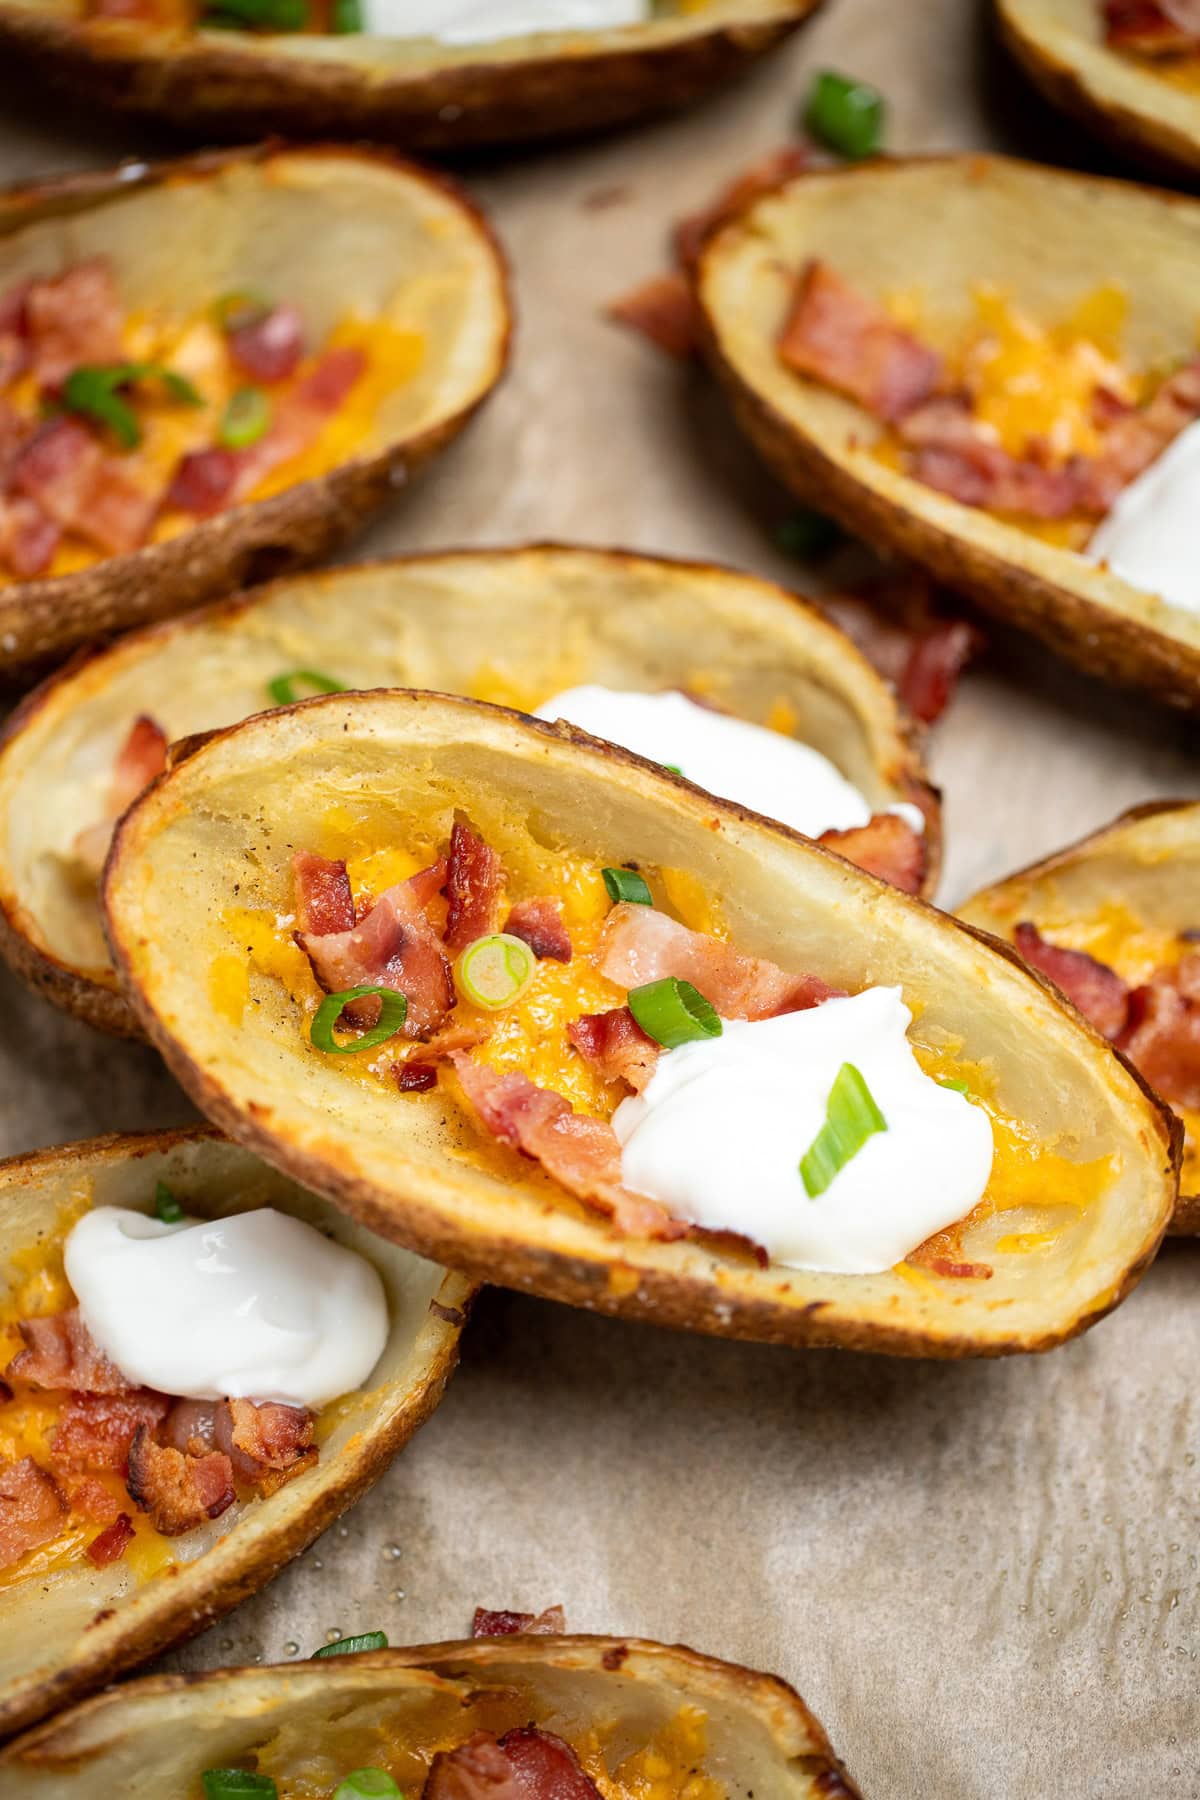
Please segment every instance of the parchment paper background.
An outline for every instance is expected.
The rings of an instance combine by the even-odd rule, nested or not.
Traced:
[[[1200,1795],[1197,1371],[1200,1367],[1200,1246],[1170,1246],[1129,1304],[1078,1343],[1040,1359],[947,1366],[719,1343],[606,1321],[498,1291],[480,1302],[459,1373],[440,1412],[369,1497],[265,1593],[168,1662],[185,1668],[308,1653],[330,1633],[384,1627],[396,1643],[465,1635],[475,1603],[535,1608],[561,1600],[571,1627],[674,1639],[785,1674],[816,1709],[871,1800],[1185,1800]],[[373,552],[552,536],[713,557],[804,584],[808,572],[776,554],[764,522],[782,509],[701,375],[680,370],[599,318],[602,302],[660,265],[668,221],[788,132],[812,69],[829,64],[875,81],[890,98],[889,145],[898,151],[995,145],[1067,163],[1101,166],[1092,145],[1049,114],[1001,58],[977,0],[830,0],[824,14],[740,89],[685,117],[595,144],[471,167],[466,179],[493,214],[515,264],[521,321],[515,370],[476,428],[401,500],[365,544]],[[966,685],[935,739],[934,771],[946,789],[949,853],[944,902],[1151,797],[1200,793],[1200,739],[1172,720],[1047,666],[1042,654],[1002,645]],[[179,1122],[190,1109],[149,1052],[104,1041],[45,1007],[0,974],[0,1152],[13,1153],[87,1133]],[[147,130],[4,89],[0,72],[0,181],[168,147]]]

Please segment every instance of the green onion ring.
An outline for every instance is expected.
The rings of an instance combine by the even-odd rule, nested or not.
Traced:
[[[723,1030],[722,1020],[710,1002],[688,981],[668,976],[637,988],[628,993],[629,1008],[636,1022],[647,1035],[670,1050],[686,1043],[721,1037]]]
[[[394,1037],[403,1028],[407,1015],[407,997],[397,990],[379,985],[367,984],[327,996],[318,1008],[310,1028],[310,1040],[315,1048],[327,1054],[357,1054],[372,1049]],[[345,1043],[336,1042],[333,1031],[345,1007],[354,1001],[369,996],[378,996],[382,1004],[378,1023],[360,1036]]]
[[[634,869],[606,867],[601,871],[608,894],[614,903],[627,903],[653,906],[651,892],[644,878]]]
[[[529,945],[520,938],[508,933],[494,933],[476,939],[464,949],[454,966],[454,978],[460,993],[471,1003],[490,1011],[497,1011],[514,1004],[529,987],[537,971],[537,959]]]
[[[225,407],[218,429],[218,441],[223,447],[238,450],[249,447],[261,440],[270,427],[272,420],[272,405],[270,399],[260,388],[245,386],[236,390]]]
[[[351,1772],[341,1781],[334,1791],[332,1800],[405,1800],[394,1779],[385,1771],[372,1766]]]
[[[351,1654],[388,1648],[388,1639],[386,1633],[377,1630],[351,1636],[326,1644],[314,1652],[314,1659],[338,1655]]]

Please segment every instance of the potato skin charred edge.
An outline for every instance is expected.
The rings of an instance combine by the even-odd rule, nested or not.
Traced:
[[[901,893],[786,828],[712,798],[640,759],[563,725],[549,725],[484,703],[402,689],[318,699],[219,731],[128,812],[115,837],[105,880],[107,927],[116,966],[147,1033],[195,1103],[230,1135],[377,1231],[482,1279],[602,1312],[716,1335],[803,1346],[867,1349],[897,1355],[960,1358],[1045,1350],[1081,1333],[1129,1294],[1159,1247],[1177,1191],[1182,1134],[1177,1120],[1109,1044],[1037,980],[1009,945]],[[793,929],[797,904],[818,918],[839,915],[843,943],[856,944],[864,916],[870,917],[871,981],[889,980],[888,944],[900,970],[916,939],[934,993],[954,994],[982,981],[983,1000],[971,1002],[979,1019],[1028,1015],[1020,1030],[1037,1036],[1039,1059],[1055,1061],[1059,1085],[1080,1090],[1070,1129],[1086,1095],[1108,1114],[1104,1127],[1133,1169],[1121,1201],[1109,1192],[1094,1203],[1112,1241],[1103,1258],[1089,1254],[1086,1276],[1067,1262],[1035,1297],[1032,1318],[1014,1325],[992,1297],[926,1305],[896,1277],[887,1293],[861,1294],[877,1277],[822,1277],[800,1271],[743,1269],[715,1257],[698,1262],[687,1247],[616,1237],[605,1224],[573,1219],[558,1245],[529,1217],[531,1190],[516,1183],[508,1204],[489,1192],[486,1225],[479,1224],[480,1178],[467,1163],[413,1161],[402,1122],[387,1131],[396,1166],[385,1180],[368,1176],[359,1160],[380,1122],[368,1097],[338,1141],[306,1139],[305,1127],[279,1114],[280,1101],[269,1085],[245,1078],[224,1037],[219,1060],[205,1035],[172,1030],[155,1005],[163,984],[147,970],[136,874],[152,854],[158,823],[181,818],[205,791],[203,770],[240,731],[246,768],[281,744],[301,754],[318,744],[354,754],[345,727],[363,716],[363,742],[430,745],[469,744],[511,759],[515,743],[581,808],[592,784],[603,776],[606,807],[624,787],[645,831],[651,796],[676,827],[687,814],[702,869],[701,844],[720,844],[723,864],[749,853],[786,889],[787,930]],[[287,1025],[268,1024],[264,1045],[290,1034]],[[753,948],[789,958],[771,939]],[[820,972],[840,980],[847,972],[835,963]],[[178,999],[161,1003],[180,1017]]]
[[[459,1340],[477,1288],[457,1274],[444,1272],[426,1321],[394,1321],[385,1356],[423,1335],[427,1345],[414,1372],[411,1346],[404,1358],[411,1378],[389,1418],[382,1414],[396,1399],[397,1375],[383,1381],[381,1402],[362,1418],[355,1442],[319,1465],[306,1491],[287,1484],[268,1500],[252,1502],[211,1546],[190,1563],[177,1563],[105,1604],[81,1595],[73,1619],[60,1618],[39,1645],[36,1616],[22,1626],[31,1647],[28,1670],[0,1683],[0,1738],[6,1738],[74,1702],[150,1657],[197,1634],[271,1580],[379,1478],[405,1443],[433,1413],[457,1364]],[[98,1183],[98,1203],[122,1204],[126,1183],[140,1199],[152,1190],[157,1173],[178,1184],[185,1197],[219,1191],[228,1195],[248,1178],[260,1184],[273,1203],[291,1209],[290,1197],[271,1175],[209,1125],[153,1132],[110,1135],[0,1160],[0,1197],[37,1188],[47,1231],[53,1228],[56,1208],[88,1178]],[[365,1252],[386,1258],[388,1246],[371,1246]]]

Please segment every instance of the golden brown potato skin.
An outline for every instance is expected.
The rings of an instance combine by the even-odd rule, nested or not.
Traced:
[[[769,466],[794,491],[882,550],[907,557],[993,614],[1038,638],[1064,659],[1113,684],[1141,688],[1163,704],[1200,712],[1200,639],[1191,622],[1070,552],[1043,545],[1023,530],[947,498],[865,454],[878,431],[875,421],[814,383],[802,382],[776,362],[760,285],[755,321],[735,315],[731,272],[746,271],[755,233],[777,235],[776,280],[807,256],[831,255],[827,237],[833,195],[844,222],[863,212],[862,242],[879,245],[880,291],[919,275],[933,293],[968,295],[975,280],[994,280],[1025,304],[1064,305],[1063,283],[1046,274],[1059,268],[1044,252],[1048,242],[1077,274],[1069,290],[1076,296],[1120,275],[1127,255],[1132,322],[1143,314],[1146,345],[1161,329],[1179,338],[1181,356],[1194,351],[1190,270],[1200,203],[1181,196],[984,155],[893,160],[801,176],[752,206],[707,243],[696,276],[705,357],[728,393],[737,421]],[[974,223],[944,233],[933,263],[927,237],[944,204],[969,202]],[[1009,229],[1016,212],[1043,220],[1041,231]],[[850,274],[867,286],[872,277],[864,265]],[[1131,235],[1156,248],[1147,261]]]
[[[377,150],[323,146],[284,150],[267,147],[208,154],[150,166],[140,164],[23,187],[0,197],[0,288],[4,285],[4,241],[24,228],[67,215],[85,222],[118,197],[178,193],[186,197],[206,187],[235,213],[253,203],[268,217],[272,183],[307,185],[310,206],[325,187],[343,203],[393,208],[398,221],[438,220],[462,266],[459,279],[470,284],[486,321],[473,367],[462,383],[422,405],[411,427],[380,447],[265,499],[228,509],[165,542],[96,562],[75,573],[0,586],[0,670],[22,670],[60,658],[77,644],[165,617],[292,568],[320,561],[353,536],[431,457],[464,428],[501,376],[507,363],[511,333],[507,270],[501,251],[482,215],[449,183]],[[296,267],[278,266],[277,288],[303,304],[312,271],[295,245]],[[124,256],[119,238],[109,254],[120,282]],[[344,269],[346,293],[353,297],[361,272]],[[133,241],[123,208],[108,216]],[[151,306],[153,294],[140,292],[138,301]]]
[[[139,27],[117,34],[10,5],[0,5],[0,48],[43,76],[65,80],[95,103],[165,119],[208,137],[235,140],[273,131],[298,139],[316,136],[354,136],[426,151],[450,151],[509,141],[535,140],[620,126],[644,116],[685,107],[726,83],[792,33],[823,0],[719,0],[711,25],[696,17],[683,31],[665,32],[657,22],[632,33],[571,34],[581,42],[568,49],[489,58],[486,45],[472,61],[423,58],[424,65],[390,75],[338,59],[334,38],[328,59],[299,61],[227,39],[217,42]]]

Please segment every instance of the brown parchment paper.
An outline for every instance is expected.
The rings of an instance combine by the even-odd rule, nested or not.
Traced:
[[[396,1643],[465,1634],[476,1602],[533,1609],[562,1601],[573,1629],[646,1633],[778,1671],[800,1686],[872,1800],[1185,1800],[1200,1795],[1200,1484],[1200,1245],[1172,1245],[1128,1305],[1079,1342],[1041,1359],[953,1367],[725,1344],[606,1321],[498,1292],[480,1302],[460,1372],[441,1410],[371,1495],[267,1591],[165,1664],[186,1669],[307,1654],[329,1635],[382,1626]],[[833,65],[878,83],[890,98],[889,144],[899,151],[990,145],[1096,167],[1093,147],[1050,115],[1004,64],[977,0],[830,0],[824,14],[747,84],[688,116],[598,143],[472,166],[465,178],[493,213],[515,262],[521,325],[514,373],[475,429],[405,496],[365,545],[371,552],[554,536],[725,559],[802,584],[807,572],[777,555],[764,523],[782,509],[701,375],[675,367],[600,319],[600,304],[661,264],[667,224],[744,161],[787,135],[812,69]],[[946,903],[1148,797],[1200,793],[1200,742],[1177,722],[1050,667],[1041,653],[1003,644],[968,682],[935,739],[935,771],[947,791]],[[96,1039],[0,975],[0,1148],[11,1153],[89,1132],[175,1122],[189,1109],[149,1052]],[[0,70],[0,180],[169,147],[144,129],[5,88]]]

